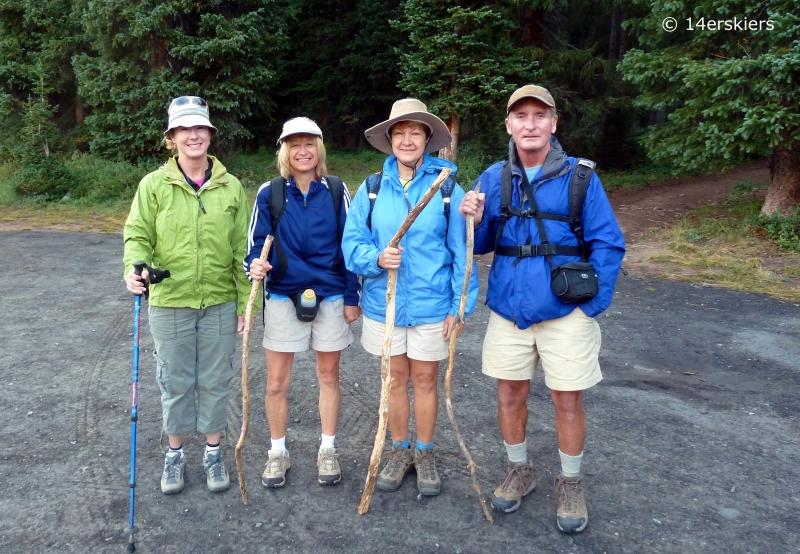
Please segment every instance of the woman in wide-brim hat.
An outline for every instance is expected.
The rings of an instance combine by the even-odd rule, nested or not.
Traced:
[[[350,194],[343,182],[336,177],[327,174],[326,153],[320,128],[311,119],[300,117],[287,120],[280,135],[277,165],[281,175],[267,182],[259,189],[250,225],[249,252],[246,261],[250,276],[255,280],[266,279],[264,346],[266,350],[267,382],[265,402],[271,440],[266,467],[262,475],[262,484],[268,488],[283,488],[291,464],[286,442],[286,431],[289,409],[287,396],[295,353],[313,349],[316,355],[316,370],[319,387],[321,442],[317,458],[318,482],[323,485],[335,485],[341,481],[342,474],[334,442],[340,406],[339,372],[341,352],[353,342],[350,324],[360,316],[359,299],[360,285],[357,276],[346,270],[341,253],[341,235],[350,202]],[[275,236],[268,263],[258,259],[267,235]],[[276,203],[283,210],[279,219],[273,219]],[[302,297],[307,291],[314,291],[306,296],[308,311],[303,311]]]
[[[164,494],[178,493],[183,489],[185,460],[182,445],[185,434],[197,432],[205,434],[207,442],[203,460],[208,488],[213,492],[227,490],[230,482],[219,448],[221,433],[227,424],[227,409],[234,372],[232,361],[238,331],[242,333],[250,285],[243,267],[250,206],[242,186],[208,150],[216,129],[210,122],[208,104],[199,96],[182,96],[172,100],[168,109],[169,123],[164,135],[166,144],[174,153],[164,166],[144,177],[138,187],[124,230],[124,256],[126,288],[134,294],[144,294],[147,269],[141,277],[134,274],[132,262],[139,260],[172,273],[162,283],[150,285],[149,322],[155,345],[158,381],[161,392],[163,430],[170,441],[160,484]]]
[[[465,192],[453,181],[447,183],[422,212],[396,248],[387,247],[389,242],[411,210],[427,191],[443,169],[448,167],[455,176],[456,166],[451,162],[429,155],[451,144],[451,136],[443,121],[427,111],[425,104],[415,99],[404,99],[394,103],[389,119],[367,130],[365,135],[370,144],[389,155],[384,163],[382,173],[364,181],[353,199],[344,233],[342,248],[348,269],[364,277],[362,288],[362,306],[363,312],[362,345],[369,354],[381,355],[386,311],[387,269],[397,269],[395,326],[391,349],[391,388],[389,406],[389,425],[393,446],[377,481],[377,488],[388,491],[396,490],[412,465],[416,467],[418,488],[423,495],[437,495],[442,484],[435,466],[433,442],[438,406],[437,386],[439,362],[448,357],[448,342],[456,322],[466,264],[464,219],[457,211]],[[414,387],[414,412],[416,427],[416,449],[412,452],[409,437],[410,401],[408,391],[409,379]],[[466,313],[474,311],[478,290],[477,271],[473,271]]]

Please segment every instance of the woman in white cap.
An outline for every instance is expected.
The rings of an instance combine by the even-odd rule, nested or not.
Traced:
[[[321,131],[315,122],[304,116],[286,121],[280,136],[277,164],[280,175],[263,184],[259,190],[250,223],[246,264],[250,277],[255,280],[267,278],[265,286],[265,326],[263,343],[266,350],[267,380],[265,405],[272,442],[261,484],[268,488],[283,487],[291,464],[286,444],[286,426],[289,412],[287,396],[295,353],[313,349],[316,353],[316,372],[319,384],[319,406],[321,426],[321,444],[317,455],[318,483],[335,486],[343,478],[334,443],[340,405],[339,368],[341,351],[352,343],[350,324],[360,316],[358,277],[346,270],[341,253],[341,236],[350,203],[350,193],[339,178],[327,175],[326,154]],[[274,235],[274,240],[268,262],[263,264],[258,258],[267,235]]]
[[[381,355],[386,309],[387,269],[397,269],[396,311],[391,349],[391,384],[389,406],[389,424],[393,447],[377,481],[377,488],[387,491],[397,490],[412,465],[416,468],[418,489],[424,495],[437,495],[442,485],[435,464],[433,437],[438,409],[437,383],[439,362],[448,357],[448,342],[456,322],[465,268],[465,220],[457,211],[465,192],[452,180],[448,180],[419,216],[396,248],[386,246],[412,208],[426,192],[444,168],[450,168],[453,176],[457,167],[448,161],[428,155],[449,145],[452,137],[443,121],[428,112],[424,103],[414,99],[404,99],[394,103],[388,120],[366,131],[366,138],[377,149],[388,154],[381,173],[367,178],[355,195],[345,229],[342,247],[348,269],[364,277],[362,300],[364,314],[362,345],[369,354]],[[410,401],[408,391],[408,380],[413,384],[417,447],[412,454],[409,436]],[[478,290],[477,271],[473,271],[466,313],[474,311]]]
[[[242,264],[246,253],[246,234],[250,206],[242,186],[208,150],[216,129],[210,122],[208,104],[198,96],[182,96],[172,100],[168,110],[169,122],[164,141],[174,154],[164,166],[144,177],[140,183],[124,228],[124,260],[127,289],[134,294],[143,294],[148,276],[147,268],[138,277],[131,266],[134,261],[143,261],[157,268],[169,270],[172,276],[160,283],[149,285],[149,323],[155,345],[156,375],[161,392],[163,430],[170,441],[160,485],[163,493],[174,494],[183,490],[185,461],[182,437],[196,431],[205,434],[207,443],[203,459],[208,489],[214,492],[226,490],[231,483],[219,448],[221,434],[227,423],[227,408],[234,371],[232,362],[237,332],[242,333],[250,286]]]

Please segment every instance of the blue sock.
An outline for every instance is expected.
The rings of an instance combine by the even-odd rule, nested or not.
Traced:
[[[406,438],[401,441],[397,441],[393,440],[391,444],[395,447],[400,447],[405,449],[409,449],[410,447],[410,443],[408,439]]]
[[[417,439],[416,444],[418,450],[422,451],[429,450],[433,450],[434,446],[433,442],[428,443],[420,441],[421,440]]]

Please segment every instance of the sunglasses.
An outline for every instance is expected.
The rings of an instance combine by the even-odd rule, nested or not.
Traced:
[[[199,97],[195,96],[183,96],[173,99],[170,105],[178,106],[182,106],[191,103],[198,105],[202,107],[208,107],[207,102],[203,99]]]

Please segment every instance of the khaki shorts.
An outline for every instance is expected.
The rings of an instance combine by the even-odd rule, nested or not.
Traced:
[[[295,305],[291,300],[267,299],[264,306],[265,324],[263,346],[267,349],[278,352],[302,352],[310,349],[323,352],[334,352],[343,350],[352,343],[353,337],[350,327],[344,319],[344,298],[321,303],[317,314],[313,322],[303,322],[297,318]]]
[[[392,335],[391,356],[406,354],[411,359],[422,361],[438,361],[448,358],[449,344],[443,337],[444,321],[408,327],[395,326]],[[385,327],[384,323],[364,317],[362,327],[362,336],[361,340],[364,350],[371,354],[380,356],[382,351]]]
[[[587,316],[579,307],[562,318],[540,322],[522,331],[512,323],[491,311],[484,342],[482,358],[483,373],[494,378],[509,380],[531,380],[541,357],[546,384],[551,390],[574,391],[588,389],[603,379],[598,360],[601,341],[600,327],[595,320]]]

